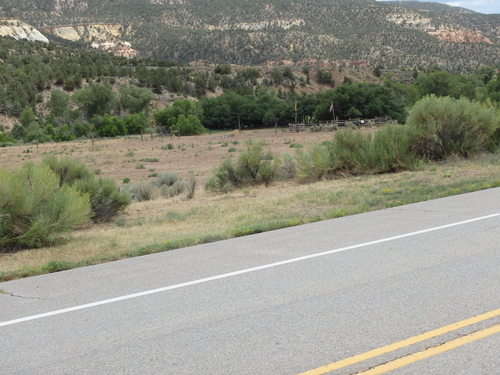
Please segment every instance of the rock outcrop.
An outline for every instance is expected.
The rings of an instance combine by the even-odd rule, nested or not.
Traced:
[[[17,40],[22,39],[32,41],[38,41],[46,43],[49,43],[49,41],[41,32],[30,25],[21,21],[14,19],[0,19],[0,36],[9,36],[14,38]]]
[[[123,26],[119,24],[87,24],[83,25],[71,25],[46,27],[43,29],[63,39],[74,41],[82,41],[90,44],[92,48],[99,49],[117,56],[131,58],[137,56],[137,51],[133,49],[131,43],[120,39],[123,33]]]

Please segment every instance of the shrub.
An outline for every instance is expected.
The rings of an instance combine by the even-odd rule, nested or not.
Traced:
[[[368,169],[368,161],[371,138],[371,135],[364,135],[358,130],[347,129],[337,132],[331,147],[333,147],[330,154],[338,160],[336,167],[337,170],[353,174],[360,174],[366,172]]]
[[[153,195],[154,187],[151,183],[145,182],[140,182],[133,184],[126,184],[121,187],[120,191],[126,193],[130,196],[132,200],[137,202],[150,200],[153,199]]]
[[[161,173],[160,173],[155,183],[158,187],[165,186],[171,186],[175,184],[179,179],[178,175],[176,173],[172,172],[163,172]]]
[[[438,97],[431,95],[424,98],[417,102],[411,110],[407,121],[408,125],[414,128],[416,132],[415,149],[418,155],[435,160],[443,159],[451,155],[457,155],[467,157],[485,149],[491,149],[495,142],[495,133],[500,125],[500,118],[494,109],[486,108],[479,103],[463,98],[457,100],[449,97]]]
[[[49,167],[59,178],[59,185],[61,186],[65,184],[72,185],[76,180],[83,179],[90,177],[92,174],[88,168],[84,165],[72,159],[68,158],[57,158],[52,155],[47,157],[43,160],[43,164]]]
[[[236,168],[233,162],[230,158],[226,158],[214,171],[213,174],[209,179],[206,184],[206,189],[215,192],[221,192],[226,193],[241,185],[241,180],[237,173]]]
[[[206,189],[216,192],[227,192],[237,187],[247,185],[262,184],[269,185],[276,177],[280,163],[279,159],[275,159],[271,152],[264,151],[264,143],[260,141],[249,141],[247,144],[247,149],[241,152],[236,163],[229,159],[225,159],[214,172],[213,176],[209,179],[206,185]]]
[[[285,153],[282,158],[278,174],[279,178],[286,179],[291,179],[295,177],[296,176],[297,166],[296,162],[293,156],[287,153]]]
[[[315,146],[307,154],[298,149],[296,158],[297,164],[297,175],[302,181],[316,180],[338,174],[349,174],[384,173],[395,172],[414,168],[420,160],[414,150],[415,132],[412,128],[400,125],[391,125],[378,130],[373,134],[364,134],[358,130],[347,129],[337,132],[334,141]]]
[[[36,248],[55,244],[62,239],[75,228],[86,223],[90,216],[91,210],[88,196],[80,194],[75,187],[70,187],[66,185],[60,186],[58,176],[47,166],[38,166],[28,163],[18,171],[10,172],[0,169],[0,252],[25,248]]]
[[[186,188],[185,182],[180,179],[176,173],[170,172],[164,172],[160,173],[157,180],[153,183],[160,188],[160,193],[162,197],[169,198],[181,194]]]
[[[104,222],[109,221],[124,210],[130,203],[130,197],[126,194],[118,190],[114,181],[110,179],[97,178],[93,177],[89,177],[81,180],[77,180],[74,185],[79,192],[89,195],[92,209],[92,215],[91,217],[94,222]]]
[[[331,150],[325,145],[315,145],[310,151],[306,153],[301,150],[298,151],[296,156],[297,168],[297,175],[299,179],[303,181],[318,180],[330,174],[338,165],[338,161],[335,156],[331,154]]]
[[[14,139],[10,137],[3,133],[0,133],[0,144],[7,144],[14,143],[15,141]]]
[[[182,181],[177,181],[177,182],[170,186],[164,185],[160,188],[160,193],[162,197],[167,198],[173,197],[178,195],[184,192],[186,188],[186,184]]]
[[[124,193],[119,192],[113,180],[108,179],[98,178],[84,165],[69,158],[62,158],[58,159],[53,156],[44,159],[43,163],[51,169],[59,178],[59,186],[67,185],[74,186],[80,193],[89,195],[92,211],[91,217],[94,222],[108,221],[121,212],[127,207],[130,202],[130,198]]]
[[[387,127],[377,130],[373,137],[369,155],[369,169],[374,173],[381,173],[396,172],[414,168],[418,163],[418,157],[414,151],[415,133],[413,129],[402,125],[389,125]]]

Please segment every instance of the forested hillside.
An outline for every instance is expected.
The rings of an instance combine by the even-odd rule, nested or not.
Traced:
[[[459,75],[440,70],[393,71],[381,68],[343,67],[320,70],[306,65],[301,67],[249,67],[224,64],[198,68],[136,58],[130,59],[117,57],[101,52],[89,51],[55,43],[17,41],[10,38],[0,38],[0,143],[62,141],[91,137],[110,137],[155,131],[168,132],[172,131],[183,135],[198,134],[210,129],[230,129],[285,125],[296,120],[312,123],[336,118],[343,119],[386,117],[404,123],[409,108],[421,97],[431,94],[456,98],[465,97],[495,106],[500,100],[499,66],[482,68],[471,74]]]
[[[493,65],[500,60],[500,15],[485,15],[443,5],[415,2],[379,2],[372,0],[314,0],[299,2],[288,0],[245,0],[236,2],[232,0],[107,0],[82,1],[63,0],[5,0],[0,12],[0,17],[14,17],[30,23],[45,33],[101,47],[110,43],[130,42],[132,50],[143,56],[184,63],[196,61],[216,63],[257,64],[302,63],[335,65],[348,64],[394,67],[426,67],[433,66],[454,71],[471,71],[485,65]]]

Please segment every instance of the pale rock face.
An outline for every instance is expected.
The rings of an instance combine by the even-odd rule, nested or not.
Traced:
[[[8,36],[12,37],[17,40],[22,39],[32,41],[38,41],[46,43],[49,43],[49,41],[41,32],[29,25],[21,21],[12,19],[13,20],[0,20],[0,36]]]
[[[46,27],[45,30],[63,39],[74,41],[83,41],[89,43],[92,48],[99,49],[117,56],[120,56],[130,58],[135,57],[138,55],[137,51],[133,49],[130,43],[120,39],[123,31],[123,26],[119,24],[88,24],[84,25],[78,25],[62,26]]]

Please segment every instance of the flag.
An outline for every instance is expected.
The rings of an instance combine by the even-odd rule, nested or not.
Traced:
[[[330,108],[329,107],[329,112],[333,112],[334,108],[333,102],[332,101]]]

